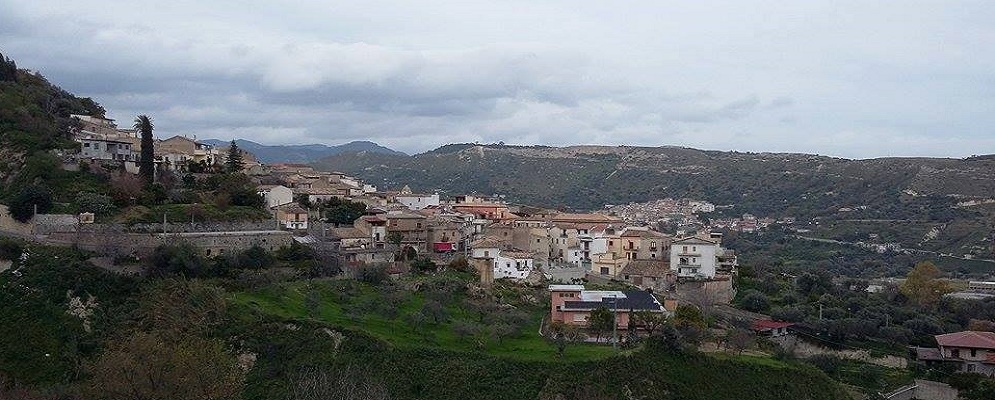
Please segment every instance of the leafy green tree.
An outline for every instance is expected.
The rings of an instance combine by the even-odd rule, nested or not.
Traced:
[[[363,265],[358,268],[358,280],[375,285],[379,285],[388,279],[389,277],[386,266],[381,264],[374,264],[370,265]]]
[[[361,217],[366,210],[366,204],[359,202],[353,202],[345,199],[331,198],[323,205],[325,218],[327,222],[345,225],[351,225],[357,219]]]
[[[157,277],[173,275],[177,275],[189,277],[199,277],[210,276],[213,272],[209,264],[200,254],[199,250],[186,242],[174,245],[161,245],[154,249],[152,254],[149,258],[149,264],[146,269],[146,274],[150,276]]]
[[[0,54],[0,81],[8,81],[17,82],[17,67],[15,62],[7,57]]]
[[[614,329],[615,319],[614,314],[605,307],[602,306],[593,310],[587,320],[588,329],[593,333],[594,333],[598,341],[607,333],[612,331]]]
[[[26,222],[34,216],[36,207],[38,213],[45,213],[51,210],[53,206],[52,196],[47,187],[36,185],[31,185],[20,190],[11,200],[9,206],[9,210],[13,218],[20,222]]]
[[[236,144],[235,140],[231,140],[225,163],[228,173],[236,173],[241,172],[244,168],[243,154]]]
[[[81,212],[89,212],[101,215],[109,214],[114,208],[113,199],[109,196],[91,192],[79,192],[76,197],[75,202],[77,209]]]
[[[154,147],[153,130],[154,126],[149,116],[144,114],[137,116],[134,122],[134,129],[141,135],[141,151],[139,163],[139,175],[143,177],[146,184],[152,184],[154,177]]]
[[[742,295],[738,302],[740,307],[748,311],[755,312],[765,312],[769,307],[769,302],[767,296],[760,292],[752,289],[749,289]]]
[[[676,307],[674,314],[674,324],[678,327],[694,327],[702,329],[706,328],[707,324],[701,311],[698,307],[690,304],[682,304]]]
[[[940,279],[942,273],[932,262],[926,261],[917,264],[908,274],[905,281],[900,285],[899,289],[901,293],[914,302],[922,306],[929,306],[935,304],[943,295],[952,291],[951,287],[947,281]]]
[[[418,272],[433,272],[437,270],[437,266],[432,260],[427,257],[420,257],[411,262],[411,269]]]

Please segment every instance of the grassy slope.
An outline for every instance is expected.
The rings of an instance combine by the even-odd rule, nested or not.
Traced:
[[[404,321],[403,316],[420,310],[425,301],[425,295],[416,293],[397,304],[398,318],[391,319],[370,310],[362,310],[358,313],[351,310],[385,301],[378,288],[367,285],[359,285],[357,292],[350,296],[342,295],[343,287],[352,283],[347,281],[323,281],[313,285],[323,300],[314,319],[334,326],[357,327],[368,334],[399,347],[418,348],[428,345],[448,350],[472,352],[481,351],[486,354],[508,357],[521,360],[547,360],[555,358],[555,348],[538,334],[539,324],[546,310],[541,307],[530,307],[531,323],[524,327],[520,336],[497,341],[492,339],[482,350],[473,338],[460,338],[451,330],[452,322],[435,325],[427,324],[416,329]],[[307,288],[305,282],[295,282],[290,284],[272,287],[252,292],[240,292],[233,295],[234,303],[266,314],[288,319],[308,319],[308,312],[304,305]],[[570,347],[564,358],[569,361],[589,360],[603,358],[611,355],[611,349],[603,346],[589,345],[578,345]],[[444,307],[454,321],[459,320],[471,322],[477,319],[470,312],[450,302]]]
[[[386,300],[378,288],[366,285],[350,290],[344,282],[315,282],[322,299],[313,319],[309,317],[304,305],[307,289],[304,282],[233,294],[234,310],[241,320],[265,330],[254,334],[279,342],[278,349],[260,358],[261,366],[251,377],[246,398],[276,398],[284,396],[288,380],[295,370],[308,365],[347,366],[361,365],[372,380],[384,383],[397,398],[448,399],[493,399],[554,398],[558,393],[570,398],[619,398],[624,392],[656,399],[678,398],[683,399],[832,399],[845,398],[838,385],[813,368],[766,358],[743,356],[672,355],[640,350],[615,355],[605,346],[575,344],[568,346],[565,359],[556,359],[554,346],[537,335],[538,321],[545,310],[539,305],[528,309],[534,320],[519,336],[489,343],[481,350],[471,339],[461,339],[452,333],[451,322],[414,329],[401,317],[394,319],[361,309]],[[418,310],[426,299],[424,295],[416,294],[396,304],[398,316]],[[336,350],[327,336],[320,333],[326,327],[346,333],[343,348]],[[445,306],[453,320],[471,320],[475,317],[455,306],[454,300]]]

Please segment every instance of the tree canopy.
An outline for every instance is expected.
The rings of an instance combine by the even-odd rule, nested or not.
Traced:
[[[925,261],[917,264],[909,273],[906,279],[900,286],[900,292],[912,301],[920,305],[931,305],[937,302],[943,295],[952,291],[951,287],[947,281],[940,279],[942,274],[938,267],[931,262]]]
[[[151,184],[154,178],[154,157],[153,124],[149,116],[144,114],[137,116],[134,122],[134,129],[141,135],[141,154],[139,164],[139,173],[144,179],[147,184]]]
[[[241,172],[244,168],[244,163],[242,150],[238,148],[235,140],[231,140],[225,163],[228,173],[234,173]]]

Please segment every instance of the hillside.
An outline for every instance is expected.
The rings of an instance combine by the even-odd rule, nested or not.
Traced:
[[[139,398],[113,389],[155,392],[157,385],[186,395],[159,398],[320,399],[612,399],[635,398],[672,399],[846,399],[840,385],[818,370],[797,361],[761,357],[677,352],[648,343],[645,347],[616,354],[607,346],[571,343],[562,358],[555,357],[555,345],[537,336],[534,312],[545,308],[519,296],[514,288],[502,288],[495,295],[515,306],[498,307],[470,291],[466,281],[454,275],[422,275],[394,283],[370,284],[347,280],[324,280],[283,282],[237,279],[222,280],[125,278],[91,266],[85,253],[33,245],[29,258],[14,263],[18,273],[0,272],[0,297],[9,307],[0,308],[0,317],[17,323],[0,326],[0,397],[17,393],[6,386],[25,387],[51,395],[22,398]],[[24,249],[20,243],[0,240],[0,259],[16,258]],[[525,315],[523,330],[500,334],[497,328]],[[471,321],[484,329],[481,333],[460,336],[457,326]],[[180,390],[198,385],[234,396],[206,395]],[[208,374],[203,382],[184,371]],[[143,382],[127,384],[137,370]],[[230,371],[236,359],[247,369]]]
[[[49,156],[39,153],[51,150],[70,148],[76,145],[68,136],[69,128],[73,123],[70,114],[80,114],[103,116],[106,111],[90,98],[80,98],[50,83],[39,73],[17,68],[16,63],[0,54],[0,194],[17,179],[18,187],[55,172],[50,168],[55,161]]]
[[[689,197],[706,199],[720,205],[733,204],[737,211],[766,215],[821,216],[832,214],[840,208],[866,206],[859,218],[928,218],[927,212],[943,210],[963,199],[990,198],[995,191],[995,157],[977,157],[962,159],[894,158],[852,160],[805,154],[753,153],[707,151],[675,147],[577,146],[558,148],[539,146],[528,147],[462,144],[445,146],[416,156],[388,156],[377,154],[343,154],[326,158],[315,164],[321,167],[353,173],[374,182],[384,181],[389,186],[408,184],[418,190],[452,192],[479,192],[505,195],[511,201],[575,209],[599,209],[604,205],[648,200],[665,197]]]
[[[992,209],[988,204],[969,205],[969,201],[982,202],[995,194],[995,156],[981,156],[962,159],[919,158],[889,158],[854,160],[806,154],[754,153],[709,151],[677,147],[579,146],[565,147],[452,144],[419,155],[339,154],[314,164],[321,168],[343,171],[388,188],[408,185],[419,191],[496,194],[505,196],[508,201],[569,210],[599,210],[606,204],[621,204],[669,197],[702,199],[730,207],[720,210],[723,215],[753,214],[758,216],[793,217],[805,222],[818,217],[826,237],[844,240],[864,240],[873,232],[884,239],[933,251],[989,256],[991,252]],[[924,239],[924,235],[934,229],[941,231],[937,238]],[[894,220],[906,221],[900,230]]]
[[[293,145],[265,145],[242,139],[236,139],[238,147],[251,153],[260,161],[264,163],[311,163],[326,157],[344,153],[355,153],[362,152],[404,156],[405,154],[368,141],[354,141],[340,145],[332,146],[321,144]],[[219,146],[228,146],[231,142],[217,139],[208,139],[203,142]]]

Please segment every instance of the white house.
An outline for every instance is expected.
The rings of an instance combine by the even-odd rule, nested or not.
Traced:
[[[518,280],[525,279],[534,268],[534,260],[532,255],[526,252],[506,251],[508,252],[499,252],[497,257],[494,258],[494,279],[507,278]]]
[[[80,157],[103,160],[128,161],[138,161],[139,155],[130,142],[106,139],[90,138],[80,138],[76,140],[81,143]]]
[[[431,206],[440,206],[440,196],[437,194],[428,195],[424,194],[400,194],[395,197],[397,202],[412,210],[419,210]]]
[[[716,256],[724,253],[717,241],[698,237],[688,237],[673,241],[670,250],[670,269],[676,272],[678,277],[687,278],[710,279],[715,277],[717,261]]]
[[[495,279],[508,278],[519,280],[524,279],[530,274],[535,267],[533,254],[527,252],[508,250],[502,252],[499,242],[490,238],[484,238],[471,243],[472,250],[471,254],[473,258],[482,259],[491,259]]]
[[[281,185],[261,185],[257,187],[257,194],[264,197],[267,209],[287,204],[293,202],[293,190]]]

